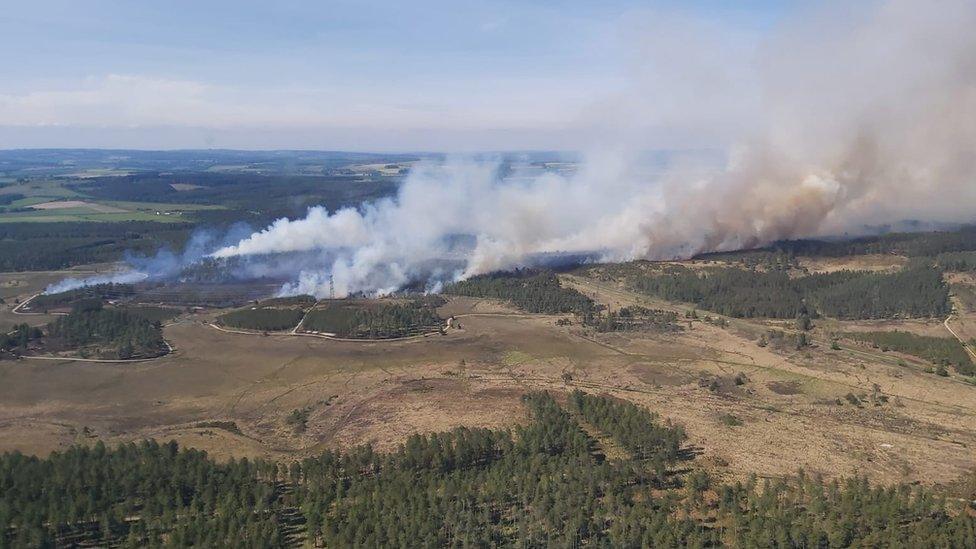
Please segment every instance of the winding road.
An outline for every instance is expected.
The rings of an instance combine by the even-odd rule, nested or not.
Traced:
[[[976,354],[967,342],[953,330],[949,323],[952,318],[953,314],[950,314],[945,320],[943,324],[948,331],[960,342],[963,347],[970,355],[976,361]]]

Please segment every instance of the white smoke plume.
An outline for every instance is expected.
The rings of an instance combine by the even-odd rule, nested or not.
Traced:
[[[540,254],[556,252],[593,252],[605,259],[663,258],[758,245],[779,239],[851,230],[866,223],[911,219],[971,221],[976,210],[976,24],[976,3],[971,0],[918,1],[891,0],[882,2],[834,3],[784,26],[747,61],[755,73],[760,113],[751,113],[735,143],[727,165],[721,170],[675,169],[650,175],[636,153],[644,147],[632,129],[654,124],[654,108],[646,108],[659,94],[652,87],[642,99],[639,79],[629,101],[609,101],[608,120],[621,120],[627,112],[652,119],[633,121],[627,139],[587,155],[577,174],[498,179],[496,163],[458,160],[415,168],[393,200],[332,213],[313,207],[304,219],[284,219],[215,253],[220,258],[284,252],[313,252],[327,258],[319,266],[304,269],[284,292],[327,295],[330,274],[339,295],[360,291],[385,293],[438,269],[438,261],[455,258],[463,267],[432,277],[441,280],[527,264]],[[473,247],[453,246],[457,234],[474,237]],[[695,47],[692,40],[670,45],[668,54]]]
[[[43,293],[50,294],[65,292],[83,287],[101,284],[131,284],[153,279],[172,279],[178,277],[186,268],[199,263],[203,259],[209,256],[214,250],[224,247],[230,242],[238,241],[252,230],[244,224],[237,224],[220,237],[212,231],[198,230],[193,233],[182,251],[177,253],[165,248],[158,250],[153,256],[143,256],[127,254],[124,260],[124,267],[115,271],[81,278],[75,277],[67,278],[46,287]],[[253,276],[251,272],[245,276]]]
[[[47,286],[43,293],[46,294],[53,294],[65,292],[83,287],[104,284],[129,284],[139,282],[149,278],[149,274],[143,272],[126,269],[125,270],[82,278],[68,278]]]

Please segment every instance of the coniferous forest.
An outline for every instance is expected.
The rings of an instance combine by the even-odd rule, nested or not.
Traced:
[[[893,254],[911,257],[932,257],[941,254],[976,250],[976,225],[968,225],[951,230],[924,232],[904,232],[839,240],[822,240],[806,239],[779,241],[760,249],[741,252],[717,252],[701,254],[697,257],[710,259],[759,257],[769,254],[777,254],[790,257],[802,256],[813,257],[839,257],[872,254]]]
[[[445,302],[438,295],[396,302],[368,304],[354,300],[345,301],[341,300],[326,303],[322,306],[309,311],[302,325],[302,331],[329,333],[344,338],[373,339],[388,339],[428,333],[441,328],[444,322],[437,313],[436,308]]]
[[[45,294],[38,295],[32,299],[29,305],[31,310],[38,311],[53,309],[71,308],[76,302],[88,300],[96,300],[100,301],[125,298],[134,294],[135,290],[132,285],[126,284],[105,283],[92,285],[57,293]]]
[[[795,278],[782,271],[755,271],[728,267],[696,270],[681,266],[669,266],[666,272],[636,276],[629,282],[636,290],[669,300],[692,303],[701,308],[734,317],[794,318],[804,312],[844,319],[872,319],[902,317],[944,317],[951,309],[948,291],[940,270],[926,264],[915,264],[895,273],[845,271],[809,275]]]
[[[21,323],[14,326],[10,332],[6,333],[0,333],[0,352],[7,351],[13,351],[22,352],[27,350],[29,343],[34,340],[41,338],[43,334],[41,329],[36,327],[32,327],[25,323]]]
[[[929,361],[938,366],[952,366],[962,375],[976,375],[976,368],[969,354],[963,346],[957,339],[950,337],[944,338],[919,335],[902,331],[891,331],[889,332],[853,332],[844,335],[851,339],[869,343],[886,351],[890,350],[909,354]]]
[[[799,472],[793,478],[720,484],[693,468],[692,455],[681,448],[684,432],[633,404],[575,392],[564,408],[548,393],[528,393],[523,399],[532,416],[530,422],[510,430],[466,429],[411,437],[395,451],[380,454],[367,446],[288,463],[241,459],[219,464],[200,451],[149,441],[108,448],[101,443],[54,453],[43,459],[8,452],[0,460],[0,547],[103,545],[127,547],[296,547],[305,544],[330,547],[575,547],[976,547],[976,520],[970,507],[918,486],[875,487],[862,478],[831,481]],[[606,459],[598,442],[581,425],[580,420],[601,431],[627,452],[626,457]]]
[[[126,359],[155,356],[165,353],[166,347],[162,334],[162,328],[159,321],[153,321],[136,313],[116,308],[104,308],[100,300],[86,300],[75,303],[71,313],[59,317],[46,327],[45,346],[51,350],[80,350],[85,353],[108,358]]]
[[[549,314],[572,313],[584,318],[591,316],[596,310],[596,306],[592,300],[574,289],[562,287],[554,272],[527,269],[504,273],[496,273],[476,276],[446,286],[444,290],[445,294],[498,299],[509,301],[526,312]]]

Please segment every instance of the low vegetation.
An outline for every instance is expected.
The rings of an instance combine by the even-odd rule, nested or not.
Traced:
[[[591,318],[588,323],[595,326],[598,332],[642,331],[661,332],[673,332],[680,331],[681,327],[676,323],[677,314],[672,311],[645,308],[645,307],[635,305],[623,307],[616,311],[608,311],[604,314],[599,314]]]
[[[960,342],[954,338],[944,338],[918,335],[902,331],[889,331],[887,332],[854,332],[845,334],[846,338],[871,344],[885,351],[889,350],[912,355],[931,362],[937,366],[952,366],[961,374],[972,376],[976,374],[976,368],[969,354]]]
[[[286,417],[285,422],[296,434],[301,434],[306,430],[310,411],[307,407],[300,409],[295,409]]]
[[[556,275],[550,271],[519,270],[512,272],[496,273],[477,276],[448,285],[444,290],[445,294],[497,299],[508,301],[526,312],[549,314],[572,313],[583,318],[590,318],[596,311],[596,306],[592,300],[574,289],[562,287]]]
[[[218,317],[217,322],[222,325],[237,328],[264,331],[276,331],[289,330],[295,328],[301,320],[305,313],[304,309],[294,308],[256,307],[229,312]]]

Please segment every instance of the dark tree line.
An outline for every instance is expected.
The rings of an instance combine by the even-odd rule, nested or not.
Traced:
[[[32,341],[41,338],[43,334],[41,329],[37,327],[32,327],[26,323],[22,323],[14,326],[10,332],[4,333],[0,333],[0,352],[5,351],[14,351],[20,353],[26,351],[31,340]]]
[[[579,390],[574,390],[569,397],[570,407],[582,416],[588,422],[604,432],[610,435],[636,459],[650,461],[656,474],[663,475],[668,467],[678,459],[681,445],[687,438],[683,428],[668,424],[660,425],[658,416],[635,404],[602,396],[589,395]]]
[[[42,310],[71,307],[81,301],[88,301],[93,300],[98,301],[122,299],[134,295],[136,291],[132,285],[126,284],[105,283],[87,286],[53,294],[41,294],[32,299],[29,305],[32,310]]]
[[[902,317],[943,317],[951,311],[948,287],[944,281],[940,270],[925,264],[918,264],[894,273],[856,272],[836,277],[839,283],[831,284],[830,276],[837,274],[814,275],[797,279],[801,289],[810,296],[809,300],[815,310],[822,315],[845,319],[868,319]]]
[[[756,271],[733,268],[715,268],[695,270],[680,266],[671,266],[665,273],[637,275],[629,281],[639,291],[669,300],[693,303],[700,308],[735,317],[795,318],[802,314],[812,314],[848,319],[945,316],[951,309],[947,287],[939,270],[924,264],[915,264],[895,273],[882,273],[855,271],[841,271],[793,278],[783,271]]]
[[[25,195],[18,193],[4,193],[0,195],[0,206],[4,206],[12,204],[14,202],[25,198]]]
[[[146,202],[179,203],[220,206],[224,209],[192,211],[192,218],[197,221],[216,222],[231,222],[244,220],[256,224],[264,224],[284,216],[291,217],[303,215],[310,206],[321,206],[331,211],[346,207],[357,207],[364,203],[394,195],[400,182],[390,178],[356,178],[337,176],[285,175],[269,175],[234,173],[161,173],[157,172],[79,180],[68,184],[70,188],[82,194],[101,199]],[[189,184],[194,187],[177,190],[174,185]]]
[[[43,460],[14,453],[0,457],[0,525],[4,526],[0,547],[46,547],[75,545],[84,542],[106,546],[120,544],[125,547],[179,547],[193,545],[236,547],[264,547],[283,546],[284,540],[278,515],[276,486],[277,466],[266,462],[233,461],[218,465],[203,452],[178,448],[175,442],[160,445],[152,440],[138,444],[124,444],[110,450],[99,441],[94,447],[74,447],[64,452],[55,452]]]
[[[929,257],[944,253],[976,250],[976,225],[969,225],[950,231],[895,233],[841,240],[819,240],[807,239],[779,241],[761,249],[738,252],[724,252],[700,254],[697,258],[708,259],[740,259],[772,253],[788,257],[804,256],[809,257],[840,257],[871,254],[893,254],[911,257]]]
[[[510,272],[480,275],[448,285],[444,290],[445,294],[505,300],[528,312],[548,314],[572,313],[584,318],[592,316],[597,310],[596,306],[590,298],[573,289],[562,287],[556,275],[552,271],[518,270]]]
[[[0,223],[0,271],[58,270],[75,265],[107,262],[119,260],[126,252],[145,255],[153,254],[161,247],[181,248],[191,230],[188,224],[126,221],[113,222]]]
[[[650,496],[646,485],[639,506],[633,503],[639,476],[630,465],[607,463],[593,453],[594,442],[579,425],[548,393],[531,393],[524,400],[532,415],[532,422],[511,432],[461,428],[449,433],[412,437],[398,451],[384,456],[367,448],[345,455],[330,453],[301,464],[300,494],[310,537],[326,546],[415,547],[519,546],[534,547],[583,545],[624,546],[644,539],[659,541],[658,546],[700,545],[699,528],[691,521],[670,518],[668,505]],[[624,523],[633,527],[630,533]]]
[[[442,327],[444,321],[435,311],[436,303],[426,299],[413,299],[403,302],[386,303],[344,302],[330,302],[323,307],[314,309],[307,314],[301,330],[328,333],[345,338],[385,339],[409,336],[432,331]]]
[[[891,350],[908,354],[927,360],[939,366],[953,366],[960,374],[969,375],[976,375],[976,368],[969,354],[960,342],[954,338],[943,338],[917,335],[912,333],[901,331],[889,332],[853,332],[845,334],[847,338],[872,344],[884,350]]]
[[[56,270],[76,265],[108,262],[121,259],[125,254],[152,255],[162,248],[181,249],[191,233],[198,226],[227,227],[242,221],[259,227],[281,217],[302,216],[310,206],[322,206],[332,211],[345,207],[357,207],[364,203],[395,195],[399,182],[390,178],[366,178],[239,174],[188,173],[173,174],[142,173],[130,176],[82,179],[67,183],[67,187],[94,199],[210,205],[218,208],[188,211],[180,218],[184,223],[168,223],[148,221],[23,223],[0,223],[0,271]],[[177,190],[172,184],[187,183],[195,187],[188,190]]]
[[[380,454],[367,445],[290,463],[242,460],[217,463],[201,452],[149,441],[110,449],[99,443],[92,448],[76,447],[41,459],[10,452],[0,457],[0,547],[88,545],[135,547],[297,547],[305,544],[330,547],[722,547],[973,547],[976,542],[976,518],[922,486],[873,487],[861,477],[831,482],[807,475],[775,481],[717,484],[700,471],[666,481],[648,473],[648,460],[604,460],[594,450],[595,442],[548,393],[530,393],[524,399],[533,419],[514,430],[458,429],[449,432],[412,436],[395,451]],[[602,397],[574,395],[570,407],[603,426],[617,441],[672,463],[683,432],[657,422],[655,416]]]
[[[936,264],[942,269],[948,271],[965,272],[976,271],[976,252],[948,252],[939,254],[935,258]]]
[[[711,269],[698,271],[675,265],[662,274],[639,275],[630,281],[636,290],[672,301],[692,303],[700,308],[735,317],[764,317],[787,318],[795,317],[804,305],[802,297],[794,283],[786,273],[754,271],[731,268]]]
[[[131,313],[123,309],[104,308],[99,300],[77,302],[70,314],[58,318],[46,327],[46,344],[51,350],[68,349],[92,350],[99,355],[123,359],[153,356],[158,356],[166,351],[161,324]]]

